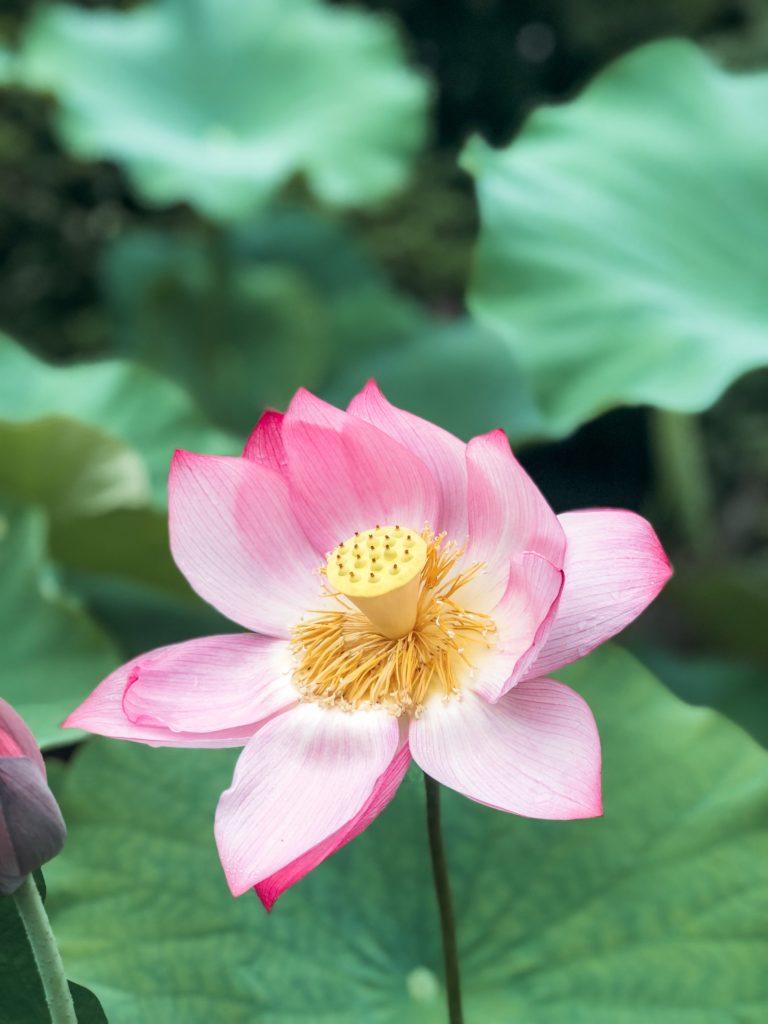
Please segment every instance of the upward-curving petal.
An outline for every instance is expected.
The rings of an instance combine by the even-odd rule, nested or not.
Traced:
[[[282,440],[282,422],[285,414],[272,410],[265,410],[249,437],[243,451],[243,457],[283,473],[286,468],[286,461],[285,452]]]
[[[543,648],[527,669],[528,676],[543,675],[582,657],[629,625],[658,594],[672,573],[671,565],[652,527],[644,518],[630,511],[615,509],[593,509],[565,513],[559,517],[567,539],[564,587],[551,629]]]
[[[231,787],[221,797],[216,816],[215,832],[221,860],[232,894],[239,895],[253,887],[260,889],[267,903],[273,902],[277,891],[286,888],[355,833],[354,822],[369,803],[385,774],[394,770],[394,778],[384,788],[384,796],[391,797],[404,769],[400,763],[392,767],[400,746],[399,721],[384,711],[373,710],[350,713],[306,702],[270,721],[257,731],[239,758]],[[336,835],[341,841],[321,846],[318,856],[301,860]],[[379,811],[387,800],[377,800],[374,808]]]
[[[572,819],[598,816],[602,813],[600,743],[594,719],[586,702],[576,693],[555,680],[538,679],[521,682],[493,705],[470,692],[444,705],[438,698],[425,707],[422,716],[411,723],[408,737],[413,758],[428,775],[477,802],[527,817],[547,819]]]
[[[557,569],[562,569],[565,553],[565,535],[557,517],[536,486],[514,456],[503,431],[496,430],[472,439],[467,446],[467,463],[469,487],[469,542],[467,560],[485,562],[487,586],[495,589],[498,600],[504,592],[510,561],[524,551],[531,551],[548,560]]]
[[[176,563],[199,595],[234,622],[260,633],[286,638],[303,612],[318,606],[321,584],[317,571],[319,559],[294,517],[285,479],[274,470],[247,459],[198,455],[180,450],[174,457],[169,478],[169,527],[171,548]]]
[[[506,593],[490,614],[497,627],[496,635],[490,638],[490,648],[484,657],[477,658],[468,685],[488,701],[495,702],[526,674],[527,667],[545,641],[552,624],[563,583],[563,573],[542,557],[528,551],[511,564]]]
[[[139,656],[112,672],[64,722],[64,727],[79,728],[92,733],[155,745],[198,747],[242,746],[253,734],[258,723],[294,704],[298,696],[290,680],[290,652],[288,643],[252,634],[232,634],[201,638],[160,648]]]
[[[418,456],[383,432],[361,419],[341,411],[301,389],[295,395],[284,418],[282,435],[286,453],[293,506],[299,521],[318,552],[325,553],[353,534],[378,524],[401,523],[419,531],[426,522],[434,524],[439,516],[439,494],[433,475]]]
[[[409,412],[399,409],[387,400],[374,380],[370,380],[366,385],[350,402],[347,412],[366,421],[396,440],[419,457],[432,473],[440,493],[440,520],[431,524],[437,532],[445,530],[452,541],[463,543],[467,536],[467,476],[465,443],[442,428]]]

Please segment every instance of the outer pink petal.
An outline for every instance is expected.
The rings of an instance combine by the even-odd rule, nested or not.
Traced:
[[[383,711],[345,712],[305,702],[268,722],[254,734],[238,760],[231,787],[221,796],[216,816],[215,833],[221,859],[232,894],[237,895],[263,884],[270,895],[282,881],[274,882],[274,875],[287,882],[295,862],[347,827],[363,810],[383,774],[387,771],[400,744],[398,720]]]
[[[370,423],[416,454],[430,470],[436,482],[441,498],[441,512],[439,520],[431,524],[436,531],[445,530],[450,539],[463,544],[467,535],[467,476],[465,443],[440,427],[389,403],[373,379],[349,403],[348,412]]]
[[[283,892],[297,882],[324,860],[358,835],[381,813],[394,796],[410,764],[411,759],[407,742],[403,742],[384,773],[380,776],[367,800],[358,813],[339,830],[288,865],[254,887],[266,909],[270,910]]]
[[[544,642],[552,624],[563,583],[563,573],[546,560],[532,553],[525,553],[518,562],[512,564],[507,589],[503,598],[491,613],[497,627],[497,636],[485,658],[477,662],[469,685],[486,700],[495,702],[522,678],[528,665]]]
[[[600,744],[596,725],[589,707],[580,696],[559,682],[543,678],[522,682],[493,705],[470,692],[447,704],[435,699],[425,709],[421,717],[410,724],[409,742],[414,760],[433,778],[478,802],[527,817],[549,819],[571,819],[597,816],[602,813]]]
[[[373,426],[322,401],[302,389],[296,393],[283,422],[283,433],[293,505],[304,531],[320,552],[326,552],[353,534],[375,525],[396,522],[420,530],[425,522],[436,523],[439,512],[439,498],[436,484],[425,464],[412,452]]]
[[[8,702],[0,698],[0,756],[13,757],[28,757],[46,778],[46,771],[44,761],[41,753],[31,731],[23,719]]]
[[[243,457],[266,466],[279,472],[284,472],[286,468],[286,459],[282,436],[282,422],[285,414],[272,410],[266,410],[262,415],[247,441],[243,451]]]
[[[620,631],[636,618],[657,595],[672,574],[672,568],[651,525],[639,515],[625,510],[595,509],[567,513],[559,516],[567,538],[564,588],[551,630],[543,649],[527,670],[529,675],[542,675],[582,657]]]
[[[161,659],[136,664],[131,672],[123,700],[123,707],[127,717],[135,724],[165,727],[174,732],[201,732],[220,731],[260,721],[296,702],[298,694],[290,681],[291,667],[290,648],[288,642],[246,633],[201,638],[177,645]]]
[[[486,562],[485,582],[499,596],[503,593],[507,579],[506,574],[510,560],[525,551],[533,551],[550,561],[556,569],[562,568],[565,551],[565,536],[557,517],[531,479],[515,458],[503,431],[497,430],[472,439],[467,446],[467,465],[469,485],[468,507],[470,539],[467,560]]]
[[[304,611],[317,607],[321,588],[317,570],[319,560],[293,516],[286,480],[275,471],[246,459],[198,455],[180,450],[173,459],[169,481],[169,524],[171,548],[177,564],[197,593],[233,621],[254,631],[286,638]]]
[[[64,727],[78,728],[101,735],[146,743],[153,746],[220,747],[242,746],[253,734],[258,723],[293,703],[297,696],[284,670],[288,657],[288,644],[247,633],[203,638],[156,649],[136,657],[110,674],[64,722]]]

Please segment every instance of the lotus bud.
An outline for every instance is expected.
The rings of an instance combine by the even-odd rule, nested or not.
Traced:
[[[23,720],[8,703],[0,698],[0,895],[12,894],[28,875],[58,854],[66,838],[66,828],[56,800],[48,786],[44,761],[31,732]]]

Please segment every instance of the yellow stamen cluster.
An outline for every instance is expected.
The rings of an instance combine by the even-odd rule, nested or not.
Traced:
[[[397,715],[407,712],[417,715],[428,696],[437,693],[448,699],[460,694],[459,676],[473,667],[472,656],[490,647],[497,627],[488,615],[469,610],[461,604],[461,590],[483,567],[479,563],[457,572],[457,563],[463,550],[426,530],[420,534],[405,529],[405,534],[419,539],[423,562],[417,582],[415,621],[407,633],[396,637],[386,636],[360,608],[359,600],[348,592],[328,591],[337,606],[334,610],[309,614],[296,628],[291,642],[297,662],[293,678],[304,699],[348,710],[369,707],[382,707]],[[332,551],[325,570],[330,584],[345,578],[332,568],[338,564]],[[339,548],[354,550],[354,537]]]

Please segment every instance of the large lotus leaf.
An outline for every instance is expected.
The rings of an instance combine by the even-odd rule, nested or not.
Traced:
[[[4,409],[0,408],[0,491],[18,501],[43,505],[53,517],[91,516],[115,508],[136,508],[147,504],[150,498],[149,481],[145,465],[137,452],[100,430],[66,417],[48,416],[29,422],[3,422]]]
[[[764,666],[759,667],[742,660],[726,660],[710,657],[683,658],[667,650],[656,648],[637,647],[637,654],[674,693],[691,704],[713,707],[729,717],[757,739],[764,746],[768,746],[768,673]]]
[[[154,232],[139,232],[124,237],[107,252],[102,278],[122,351],[185,385],[213,421],[246,436],[265,406],[285,407],[299,385],[316,390],[327,374],[334,339],[324,297],[303,275],[289,265],[239,258],[228,236],[218,236],[210,247],[196,237],[178,238]]]
[[[124,660],[160,646],[179,642],[201,636],[235,632],[238,627],[199,599],[189,600],[189,594],[180,595],[173,587],[158,587],[132,572],[91,572],[67,570],[63,574],[65,586],[82,601],[91,616],[118,645]]]
[[[0,1024],[41,1024],[50,1020],[50,1014],[35,960],[15,901],[11,896],[0,897]],[[78,1024],[107,1024],[107,1020],[97,999],[89,990],[70,982],[70,988]],[[39,873],[41,894],[45,896],[43,878]]]
[[[533,1024],[718,1024],[730,1019],[750,1024],[764,1018],[768,1002],[764,921],[768,876],[768,757],[744,732],[716,713],[682,704],[627,654],[607,648],[563,674],[593,705],[603,737],[606,811],[603,820],[567,823],[530,821],[500,813],[445,792],[445,831],[457,913],[468,1024],[519,1020]],[[215,799],[228,780],[236,752],[158,750],[97,740],[81,749],[63,785],[62,801],[71,841],[50,869],[54,923],[75,977],[95,988],[114,1024],[210,1021],[325,1024],[350,1022],[440,1024],[445,1020],[436,908],[429,874],[420,785],[415,772],[373,827],[287,892],[268,916],[253,895],[233,901],[226,891],[211,835]]]
[[[112,510],[103,514],[62,519],[52,523],[49,540],[50,555],[58,565],[67,570],[140,583],[161,594],[205,607],[196,597],[175,565],[169,548],[167,514],[164,510],[123,508]]]
[[[36,510],[19,511],[0,507],[0,635],[2,639],[2,656],[0,660],[0,696],[9,701],[26,720],[40,745],[46,747],[71,742],[74,734],[62,732],[59,727],[62,720],[119,661],[118,653],[106,635],[73,600],[63,593],[51,568],[46,561],[46,525],[43,513]]]
[[[62,5],[45,11],[31,23],[24,45],[23,72],[28,84],[54,91],[61,105],[59,124],[62,137],[74,152],[87,157],[106,157],[124,164],[137,189],[151,202],[189,201],[214,219],[240,218],[266,200],[291,176],[302,172],[317,196],[334,204],[355,205],[382,199],[404,183],[412,156],[421,143],[425,128],[426,82],[406,67],[394,27],[380,16],[304,0],[157,0],[128,12],[89,12]]]
[[[342,405],[373,375],[393,401],[465,437],[502,425],[517,442],[540,435],[544,429],[527,383],[505,341],[467,319],[440,322],[393,289],[354,239],[334,225],[295,210],[279,210],[216,240],[213,248],[192,237],[170,237],[146,231],[123,236],[108,252],[103,267],[103,284],[122,349],[175,380],[183,380],[214,421],[244,434],[264,405],[284,408],[296,387],[307,386]]]
[[[5,336],[0,335],[0,436],[3,454],[0,460],[0,486],[19,499],[40,501],[52,508],[94,512],[112,507],[137,506],[144,488],[157,506],[164,505],[168,467],[175,447],[232,455],[239,446],[229,435],[210,426],[186,394],[176,384],[138,365],[120,359],[58,367],[43,362]],[[85,489],[78,493],[65,477],[68,472],[77,473]],[[144,466],[137,464],[136,453]]]
[[[231,237],[236,254],[241,258],[288,265],[295,268],[324,293],[337,297],[352,288],[386,287],[386,277],[359,236],[346,229],[337,218],[305,207],[287,203],[275,203],[254,217],[231,228]]]
[[[539,437],[547,431],[527,381],[509,348],[500,337],[468,318],[442,322],[425,318],[417,330],[387,346],[380,345],[345,364],[327,390],[329,399],[343,406],[367,378],[374,377],[392,402],[437,423],[465,439],[501,426],[516,444]]]
[[[622,404],[646,404],[686,412],[706,409],[740,374],[768,363],[768,252],[768,77],[767,73],[736,75],[723,71],[691,43],[668,41],[649,44],[610,65],[571,103],[537,110],[508,148],[495,150],[475,138],[466,149],[462,163],[476,178],[482,225],[469,304],[478,316],[502,333],[529,375],[553,433],[563,434],[606,409]]]

